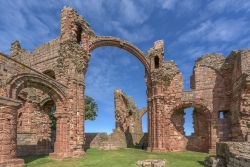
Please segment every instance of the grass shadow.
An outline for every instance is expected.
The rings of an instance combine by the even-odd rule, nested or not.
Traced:
[[[199,164],[204,166],[205,167],[205,165],[204,161],[198,161]]]
[[[32,156],[28,156],[20,157],[20,158],[24,159],[25,163],[26,164],[31,163],[31,162],[43,159],[48,159],[48,155],[36,155]]]

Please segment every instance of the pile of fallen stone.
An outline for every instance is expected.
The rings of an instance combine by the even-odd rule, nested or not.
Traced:
[[[139,167],[165,167],[166,163],[166,161],[164,160],[155,160],[150,159],[146,160],[143,160],[137,161],[136,165]]]

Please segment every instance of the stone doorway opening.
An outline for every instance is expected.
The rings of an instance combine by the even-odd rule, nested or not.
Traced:
[[[48,95],[41,91],[37,89],[33,88],[26,88],[21,91],[18,96],[18,100],[22,101],[22,106],[17,112],[17,156],[40,155],[48,155],[54,151],[54,144],[56,136],[56,119],[54,116],[55,110],[56,112],[56,107],[54,102]]]
[[[142,138],[146,138],[142,130],[142,109],[144,113],[146,105],[146,87],[144,75],[144,66],[130,53],[115,47],[106,46],[97,48],[92,52],[91,57],[85,77],[86,88],[85,89],[85,94],[94,98],[98,105],[98,115],[95,121],[85,120],[85,149],[93,148],[111,149],[133,147],[141,147]]]
[[[185,150],[201,152],[209,152],[210,140],[210,118],[208,110],[204,107],[200,106],[189,105],[187,106],[183,106],[174,110],[174,112],[171,118],[174,126],[174,130],[175,132],[173,136],[171,137],[175,137],[178,141],[178,146],[177,150]]]

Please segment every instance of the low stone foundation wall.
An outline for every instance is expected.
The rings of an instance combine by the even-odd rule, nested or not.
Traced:
[[[51,139],[41,139],[43,138],[37,139],[37,138],[35,134],[17,134],[17,156],[21,156],[36,155],[48,155],[48,154],[53,152],[53,144],[51,141]]]
[[[209,167],[250,167],[250,143],[248,142],[219,142],[221,143],[217,143],[216,153],[216,157],[212,156],[206,159],[205,162],[206,166]]]
[[[86,149],[91,148],[96,148],[108,150],[108,149],[112,149],[123,148],[127,146],[126,142],[126,138],[124,134],[125,133],[120,132],[116,132],[111,134],[103,133],[85,133],[85,144],[84,148]]]
[[[127,141],[130,140],[123,132],[118,130],[114,130],[113,133],[109,134],[105,133],[85,133],[85,144],[84,148],[86,149],[91,148],[106,149],[104,150],[110,149],[114,149],[131,147],[131,143],[134,143],[131,141]],[[141,137],[140,141],[144,143],[147,143],[147,134],[143,134],[145,135]],[[138,145],[140,145],[139,142]]]

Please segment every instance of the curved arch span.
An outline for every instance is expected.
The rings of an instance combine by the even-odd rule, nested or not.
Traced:
[[[182,109],[192,107],[202,109],[206,112],[204,113],[207,113],[210,118],[211,116],[211,109],[207,106],[208,105],[204,103],[201,101],[199,102],[191,100],[190,101],[188,100],[186,101],[182,101],[178,103],[173,107],[172,107],[170,111],[171,111],[171,115],[172,114],[176,111]]]
[[[147,109],[147,107],[145,107],[139,110],[139,116],[141,120],[144,115],[145,114],[148,112]]]
[[[8,97],[15,99],[16,99],[21,90],[28,87],[31,87],[44,91],[55,100],[59,99],[60,100],[62,101],[63,100],[66,98],[65,89],[62,85],[53,80],[47,76],[36,74],[22,73],[24,74],[15,75],[17,76],[12,77],[12,79],[8,81]]]
[[[96,48],[98,47],[105,46],[115,46],[119,48],[121,48],[129,52],[134,55],[141,61],[145,68],[148,74],[150,69],[150,67],[147,58],[143,52],[138,48],[129,42],[125,40],[122,40],[122,39],[110,36],[96,36],[94,40],[90,45],[90,52]]]

